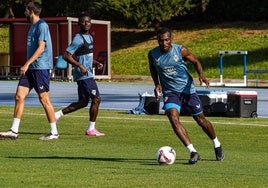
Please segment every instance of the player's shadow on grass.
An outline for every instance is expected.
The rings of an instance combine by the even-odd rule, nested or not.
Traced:
[[[53,156],[9,156],[5,158],[20,159],[32,159],[41,160],[45,159],[58,160],[87,160],[98,161],[115,162],[124,162],[139,163],[143,165],[157,165],[155,161],[155,159],[140,159],[134,158],[136,159],[130,158],[105,158],[95,157],[97,158],[91,157],[71,157]]]
[[[125,158],[105,158],[95,157],[97,158],[91,157],[71,157],[53,156],[10,156],[6,158],[19,159],[32,159],[41,160],[45,159],[58,160],[88,160],[97,161],[116,162],[123,162],[134,163],[138,163],[142,165],[150,165],[155,166],[155,165],[159,166],[155,159],[149,159]],[[188,159],[177,159],[175,163],[175,164],[192,165],[188,163]],[[205,159],[200,160],[203,161],[214,161],[216,160]],[[161,164],[160,166],[162,166]]]

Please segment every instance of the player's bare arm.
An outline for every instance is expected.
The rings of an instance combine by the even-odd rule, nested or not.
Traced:
[[[162,91],[162,89],[159,79],[157,71],[153,64],[153,60],[150,54],[150,51],[148,55],[149,63],[149,68],[151,75],[152,78],[155,86],[154,92],[157,99],[159,99],[161,95]]]
[[[64,54],[64,56],[63,56],[66,61],[74,66],[76,66],[80,68],[81,72],[82,75],[86,75],[87,74],[87,70],[86,67],[85,67],[74,59],[71,54],[66,51]]]
[[[200,62],[187,48],[183,47],[181,51],[182,55],[184,59],[185,60],[191,62],[194,66],[199,76],[200,85],[202,85],[202,83],[205,83],[207,88],[209,87],[209,80],[205,78],[203,74],[203,70],[202,66]]]
[[[160,85],[160,84],[157,71],[153,64],[153,60],[150,54],[150,51],[148,55],[149,64],[149,68],[153,81],[155,86]]]
[[[20,74],[23,75],[25,74],[28,69],[29,65],[36,61],[38,58],[44,51],[46,43],[45,41],[41,41],[38,43],[38,47],[34,53],[26,62],[20,69]]]

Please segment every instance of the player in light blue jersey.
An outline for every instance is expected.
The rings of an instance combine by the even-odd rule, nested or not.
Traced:
[[[25,100],[28,95],[33,88],[37,93],[40,101],[45,110],[47,118],[49,122],[50,126],[50,133],[40,138],[42,140],[49,140],[58,139],[59,136],[56,125],[56,120],[54,114],[54,109],[52,104],[50,100],[50,94],[49,89],[50,77],[49,70],[53,68],[52,50],[52,46],[49,28],[47,23],[39,17],[42,9],[40,4],[36,2],[29,2],[26,7],[25,12],[26,17],[32,24],[28,33],[27,40],[27,60],[24,65],[20,68],[20,72],[21,76],[18,85],[15,97],[15,104],[13,121],[10,130],[6,132],[1,132],[0,135],[1,138],[6,138],[17,139],[20,122],[23,113]]]
[[[157,32],[157,38],[159,46],[149,51],[148,55],[150,72],[155,85],[155,96],[159,99],[162,93],[164,100],[164,106],[163,108],[168,117],[173,129],[175,133],[189,151],[190,155],[189,163],[194,164],[201,159],[199,154],[194,147],[189,138],[186,130],[181,123],[179,119],[181,110],[182,107],[188,110],[198,124],[213,142],[216,158],[216,160],[220,161],[224,160],[224,153],[221,145],[217,137],[210,121],[205,118],[200,100],[196,92],[193,79],[187,68],[187,62],[193,64],[199,76],[200,84],[205,83],[207,88],[209,87],[209,81],[204,76],[202,66],[198,59],[186,48],[184,46],[172,43],[172,34],[170,29],[166,28],[160,28]]]
[[[93,39],[89,32],[91,27],[91,19],[88,13],[82,13],[79,17],[78,21],[80,28],[80,32],[76,34],[71,43],[67,48],[64,56],[65,60],[74,66],[74,71],[73,75],[74,79],[77,83],[78,87],[78,102],[74,102],[67,107],[55,113],[56,120],[57,119],[66,114],[70,113],[82,108],[86,107],[91,99],[91,105],[89,111],[89,116],[90,116],[86,132],[84,133],[88,136],[104,136],[104,133],[99,132],[95,127],[95,123],[97,118],[99,107],[101,100],[100,94],[93,74],[93,66],[99,69],[101,69],[103,65],[98,62],[93,60]],[[75,53],[76,58],[72,58]]]
[[[30,64],[29,66],[29,70],[48,70],[53,69],[53,58],[52,45],[50,33],[48,25],[44,20],[40,19],[36,23],[32,24],[28,33],[27,42],[27,59],[30,59],[34,54],[39,45],[40,40],[45,42],[45,46],[44,50],[40,55],[37,60]]]

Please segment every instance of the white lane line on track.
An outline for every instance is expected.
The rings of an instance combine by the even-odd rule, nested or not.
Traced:
[[[134,118],[128,117],[113,117],[107,116],[109,117],[102,116],[98,116],[98,119],[102,119],[119,120],[125,120],[142,121],[150,121],[161,122],[165,122],[169,123],[168,119],[162,119],[142,118],[132,117]],[[253,126],[268,127],[268,124],[260,124],[259,122],[253,123],[242,123],[224,122],[212,121],[213,125],[234,125],[249,126]],[[67,115],[66,117],[79,118],[88,118],[88,116]],[[27,113],[23,113],[26,115],[43,116],[45,116],[45,114]],[[194,120],[191,121],[187,120],[181,120],[181,122],[185,122],[187,123],[194,122]],[[1,114],[14,114],[10,112],[6,112],[0,111]]]

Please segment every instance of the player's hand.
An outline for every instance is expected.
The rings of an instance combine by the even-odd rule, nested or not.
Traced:
[[[85,66],[81,65],[82,66],[79,66],[81,74],[82,75],[87,75],[87,70]]]
[[[96,68],[101,70],[101,68],[102,70],[104,65],[101,63],[95,60],[94,61],[93,63]]]
[[[103,64],[102,63],[98,63],[97,65],[97,69],[103,69]]]
[[[24,65],[20,68],[20,75],[23,75],[21,76],[25,75],[26,71],[27,71],[29,66],[26,64]]]
[[[206,88],[208,88],[210,87],[210,83],[209,80],[204,77],[199,77],[200,84],[201,86],[204,82],[206,86]]]
[[[154,90],[154,93],[157,100],[159,100],[162,95],[162,86],[161,85],[157,85]]]

